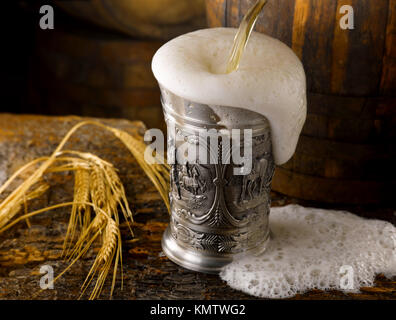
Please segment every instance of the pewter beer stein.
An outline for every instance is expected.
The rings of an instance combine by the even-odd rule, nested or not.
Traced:
[[[271,134],[268,120],[261,115],[244,109],[220,106],[205,105],[186,100],[161,87],[162,104],[168,129],[168,155],[177,152],[181,142],[207,148],[210,155],[217,153],[217,163],[207,163],[182,161],[180,164],[175,157],[171,169],[171,181],[170,192],[171,214],[170,223],[162,238],[162,247],[165,254],[174,262],[188,269],[208,273],[217,273],[235,258],[248,253],[258,254],[264,251],[269,240],[269,230],[268,219],[270,207],[270,194],[271,182],[274,171],[274,162],[272,154]],[[207,142],[200,138],[199,131],[213,129],[220,131],[225,128],[238,129],[252,129],[252,150],[251,169],[246,175],[234,175],[234,168],[238,167],[230,157],[225,161],[222,138],[214,145],[207,146]]]

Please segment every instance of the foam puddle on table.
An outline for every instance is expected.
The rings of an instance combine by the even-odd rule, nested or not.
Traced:
[[[313,289],[332,289],[358,293],[360,286],[372,286],[376,275],[381,273],[388,277],[396,276],[396,228],[391,224],[385,221],[364,219],[348,212],[301,207],[297,205],[271,208],[270,225],[272,236],[268,249],[261,256],[247,256],[226,266],[219,275],[233,288],[255,296],[271,298],[284,298]]]

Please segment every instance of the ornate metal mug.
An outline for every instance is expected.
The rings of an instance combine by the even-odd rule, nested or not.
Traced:
[[[235,164],[232,160],[224,162],[224,157],[219,156],[223,151],[221,138],[217,145],[208,147],[212,153],[218,153],[218,163],[202,164],[198,161],[194,163],[179,163],[175,161],[171,166],[171,183],[170,190],[171,214],[170,223],[162,238],[162,247],[165,254],[174,262],[188,269],[209,273],[217,273],[235,258],[246,253],[260,253],[264,251],[269,240],[268,218],[270,206],[270,187],[274,169],[269,121],[261,115],[244,109],[230,107],[205,105],[186,100],[161,87],[162,104],[168,129],[168,155],[178,151],[180,141],[197,145],[206,143],[199,138],[199,132],[203,129],[215,129],[220,131],[225,128],[240,129],[252,129],[252,160],[250,173],[246,175],[234,175]]]

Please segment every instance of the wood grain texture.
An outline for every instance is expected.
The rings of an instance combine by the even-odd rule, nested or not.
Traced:
[[[121,229],[123,244],[123,290],[121,290],[121,278],[117,278],[114,299],[170,299],[174,300],[189,299],[256,299],[241,292],[231,289],[218,276],[203,274],[186,270],[169,261],[161,252],[160,242],[162,234],[168,223],[169,216],[160,196],[128,151],[114,136],[97,128],[87,127],[77,131],[65,148],[91,152],[114,164],[118,170],[126,191],[129,203],[136,214],[133,228],[138,241],[131,242],[127,226],[122,222]],[[55,284],[54,290],[47,290],[39,293],[40,267],[44,264],[52,266],[57,275],[68,265],[60,256],[69,216],[69,209],[65,208],[39,215],[31,219],[32,228],[28,228],[24,223],[15,226],[0,236],[0,299],[78,299],[80,292],[80,288],[94,260],[100,243],[95,243],[87,255],[77,263],[61,278]],[[0,114],[0,184],[12,173],[28,161],[36,157],[50,154],[71,126],[84,118],[72,117],[16,116]],[[325,291],[314,290],[292,298],[302,300],[343,299],[396,299],[396,279],[387,280],[382,276],[378,276],[374,288],[362,288],[361,292],[353,294],[334,291]],[[69,173],[51,176],[51,192],[30,204],[29,208],[33,209],[70,200],[73,193],[73,175]],[[345,209],[366,217],[387,220],[395,224],[396,218],[390,208],[360,206],[337,206],[336,209]],[[132,132],[145,132],[142,123],[123,120],[109,120],[97,119],[109,125]],[[277,206],[292,203],[300,203],[306,206],[322,207],[324,205],[293,199],[272,193],[273,205]],[[101,299],[108,299],[112,280],[107,279]]]
[[[332,52],[331,79],[331,92],[343,92],[343,87],[345,80],[347,64],[348,61],[346,57],[347,57],[349,48],[349,34],[355,30],[342,30],[339,23],[334,23],[334,34],[332,46]],[[344,5],[352,5],[352,0],[345,1],[337,0],[336,18],[339,22],[342,16],[340,13],[340,8]]]
[[[283,193],[291,197],[307,200],[322,202],[344,204],[370,204],[381,203],[392,206],[392,203],[396,186],[394,181],[387,182],[371,180],[366,180],[330,179],[326,177],[315,176],[291,171],[277,166],[272,185],[273,190]]]
[[[212,27],[221,27],[226,26],[226,16],[224,13],[226,12],[227,2],[220,0],[205,0],[206,4],[206,16],[208,24]]]
[[[393,167],[396,160],[396,73],[396,0],[326,0],[322,1],[310,0],[269,0],[258,20],[256,30],[277,38],[290,46],[302,61],[307,75],[308,101],[307,119],[294,157],[280,169],[274,178],[274,189],[285,194],[306,199],[334,202],[372,202],[389,201],[391,197],[382,195],[394,184],[396,175]],[[213,1],[207,0],[207,12],[216,11],[216,23],[225,20],[223,25],[237,27],[240,20],[234,21],[238,11],[240,19],[254,1],[250,0],[233,0]],[[340,26],[341,13],[340,8],[344,5],[350,5],[354,10],[354,30],[343,30]],[[341,192],[334,187],[339,184],[345,186],[345,190]]]
[[[343,159],[336,158],[331,154],[321,156],[304,153],[296,152],[293,156],[287,163],[281,166],[281,167],[290,171],[313,176],[320,177],[343,180],[348,179],[359,180],[363,182],[366,180],[378,180],[383,181],[392,180],[391,176],[394,169],[394,158],[386,155],[382,157],[376,156],[373,155],[371,158],[364,158],[364,160],[356,158],[349,159],[341,158]],[[353,190],[353,192],[357,192],[357,190]]]
[[[381,82],[380,86],[382,94],[391,95],[395,95],[396,81],[396,0],[389,0],[389,4],[386,34],[385,53],[383,60],[383,65]]]
[[[268,0],[267,4],[260,15],[256,25],[256,30],[267,34],[279,39],[291,47],[303,62],[307,75],[308,88],[312,93],[347,95],[376,95],[384,93],[394,95],[394,54],[389,54],[394,51],[394,38],[396,25],[394,0],[350,0],[340,1],[326,0],[322,1],[310,0]],[[222,26],[238,27],[240,21],[254,0],[207,0],[207,13],[209,26]],[[342,5],[351,5],[354,10],[354,30],[342,30],[339,23],[341,16],[339,10]]]
[[[315,137],[312,137],[301,135],[298,144],[298,152],[315,156],[321,156],[336,159],[354,160],[358,162],[367,159],[377,159],[383,156],[391,156],[396,152],[393,145],[385,144],[362,144],[341,142],[330,140],[326,140]]]
[[[307,74],[307,88],[310,92],[321,93],[331,93],[330,83],[331,75],[331,68],[333,56],[332,55],[332,43],[334,27],[336,23],[335,19],[336,5],[336,1],[310,1],[310,9],[306,24],[305,30],[306,30],[303,48],[302,61]]]
[[[256,25],[255,29],[271,35],[275,37],[290,46],[292,45],[292,33],[288,30],[292,30],[293,26],[293,13],[295,9],[293,1],[268,1],[258,19]],[[240,21],[248,10],[250,6],[254,4],[254,0],[248,1],[239,1],[240,13]],[[240,22],[236,22],[237,24]]]
[[[388,14],[388,4],[389,0],[379,0],[375,1],[369,0],[353,0],[352,3],[355,13],[355,30],[348,30],[349,44],[348,53],[346,57],[345,79],[343,82],[342,92],[336,92],[342,94],[363,95],[373,95],[379,93],[379,86],[381,78],[382,61],[384,54],[384,48]]]
[[[309,2],[304,0],[295,0],[294,17],[293,21],[292,40],[292,46],[291,46],[293,50],[300,59],[301,61],[303,54],[303,50],[305,39],[306,28],[308,17],[310,13],[310,9]]]

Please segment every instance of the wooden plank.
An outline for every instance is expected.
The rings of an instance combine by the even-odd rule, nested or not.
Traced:
[[[320,157],[326,157],[332,159],[364,161],[368,159],[373,159],[380,158],[384,155],[395,157],[396,155],[395,141],[391,142],[384,142],[380,144],[364,144],[348,143],[329,140],[301,135],[297,147],[297,151],[300,153]]]
[[[227,2],[222,0],[206,0],[206,15],[208,24],[212,27],[219,27],[226,26],[226,13],[225,15],[226,10]]]
[[[309,0],[311,10],[310,11],[307,19],[305,39],[303,49],[302,61],[307,74],[307,85],[308,91],[319,93],[329,93],[331,88],[331,68],[329,67],[332,63],[332,42],[334,30],[336,10],[337,3],[334,1],[321,1]]]
[[[396,87],[396,0],[389,0],[388,19],[386,34],[385,54],[383,59],[382,74],[381,82],[380,87],[380,93],[390,95],[395,95]]]
[[[295,0],[294,15],[293,27],[292,38],[292,48],[298,57],[302,59],[304,43],[305,41],[306,28],[308,16],[309,16],[310,8],[309,2],[305,0]]]
[[[369,143],[373,144],[378,143],[391,142],[395,134],[395,129],[391,126],[396,120],[396,98],[392,97],[364,98],[352,97],[332,96],[313,94],[308,93],[308,111],[307,118],[302,131],[304,135],[320,138],[352,143],[365,144]]]
[[[395,159],[388,155],[380,155],[363,160],[359,159],[339,159],[335,157],[328,156],[330,157],[306,154],[297,151],[287,163],[281,166],[283,168],[296,173],[326,178],[345,180],[350,179],[359,180],[363,182],[369,180],[380,181],[384,181],[392,179],[391,174],[394,170],[394,165]]]
[[[240,18],[240,1],[238,0],[226,0],[227,5],[226,6],[226,26],[229,27],[239,28]]]
[[[336,22],[334,25],[334,33],[332,47],[332,56],[333,54],[331,69],[331,93],[340,93],[344,91],[344,86],[345,78],[348,68],[348,62],[347,58],[350,44],[349,35],[351,32],[355,32],[355,30],[345,30],[341,29],[340,24],[340,20],[342,16],[340,13],[340,8],[344,5],[353,5],[353,0],[341,1],[343,0],[337,0],[336,18]]]
[[[387,120],[378,120],[366,118],[357,117],[355,118],[341,118],[325,116],[311,113],[308,113],[302,132],[303,135],[337,141],[353,143],[362,143],[379,140],[383,135],[384,128],[383,124]],[[377,130],[379,125],[380,131]]]
[[[389,95],[393,95],[396,91],[396,59],[387,57],[384,57],[383,62],[383,67],[380,92],[383,94]]]
[[[396,0],[349,0],[327,1],[307,0],[283,1],[269,0],[257,23],[256,30],[277,38],[291,46],[303,62],[307,76],[308,91],[313,93],[355,96],[375,96],[381,94],[394,96],[396,85],[396,53],[395,37],[396,31]],[[216,2],[217,6],[212,5],[206,10],[218,10],[219,3],[226,4],[225,13],[227,17],[225,25],[237,27],[242,16],[254,2],[253,0],[225,0]],[[354,30],[342,30],[339,23],[342,16],[338,10],[344,5],[351,5],[354,10]]]
[[[349,46],[348,55],[345,57],[347,61],[347,67],[343,83],[341,94],[362,95],[371,95],[378,94],[378,87],[381,80],[382,61],[384,54],[385,33],[388,14],[388,0],[353,0],[352,5],[355,10],[355,29],[348,31]]]
[[[331,203],[346,203],[365,204],[382,202],[385,203],[390,203],[393,196],[393,191],[395,187],[395,182],[368,181],[354,180],[350,180],[332,179],[301,174],[278,167],[277,166],[272,184],[272,189],[292,197],[309,200]]]
[[[375,113],[374,107],[368,108],[366,106],[366,101],[367,101],[365,97],[355,97],[345,96],[329,95],[313,93],[307,93],[308,112],[310,113],[336,117],[341,118],[351,118],[355,117],[359,115],[362,117],[372,117]]]
[[[256,26],[256,30],[272,36],[278,39],[292,48],[292,35],[294,10],[295,6],[293,0],[286,0],[282,1],[274,0],[268,0],[268,1],[259,17]],[[242,9],[242,13],[244,14],[247,12],[249,5],[251,5],[256,1],[239,1]]]
[[[396,97],[389,96],[377,97],[359,97],[349,96],[327,95],[307,92],[308,104],[308,113],[314,114],[318,114],[331,117],[351,119],[356,117],[368,119],[375,119],[383,117],[392,117],[396,116]]]

